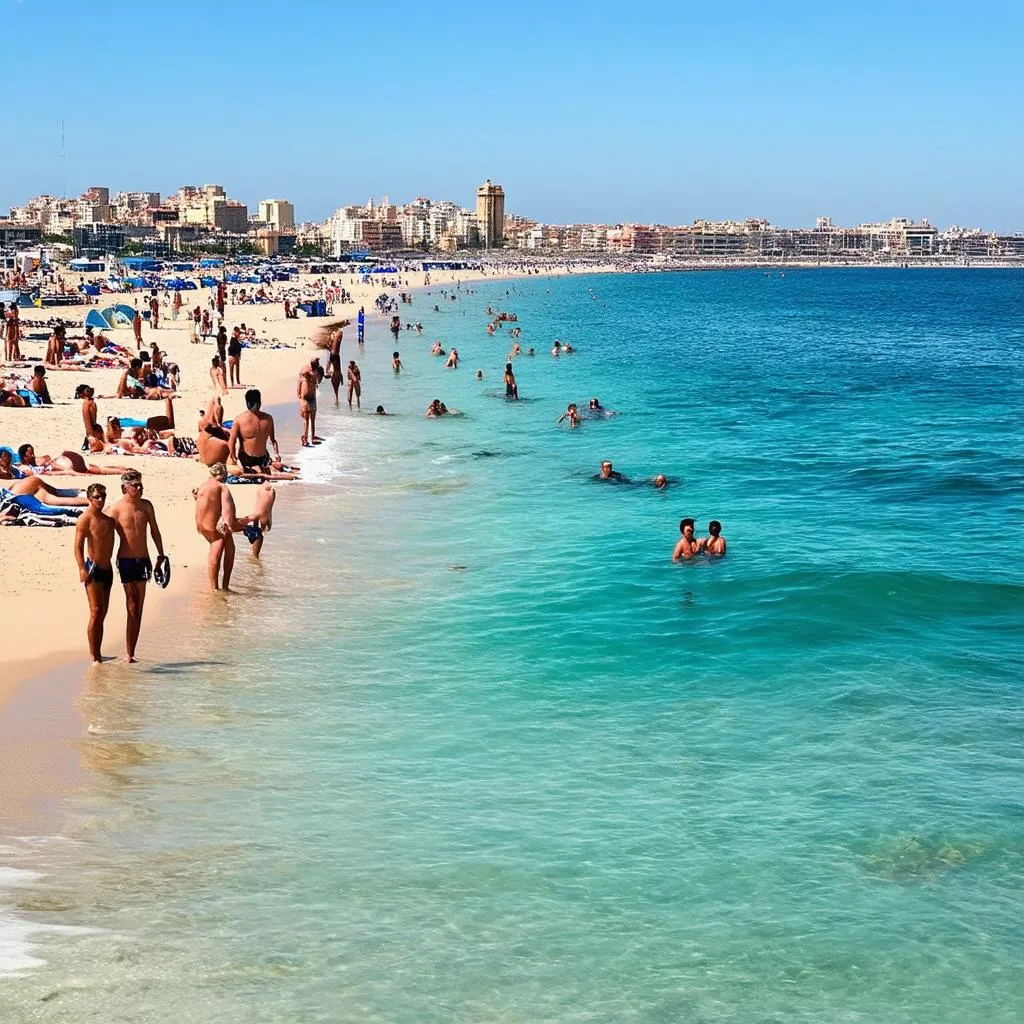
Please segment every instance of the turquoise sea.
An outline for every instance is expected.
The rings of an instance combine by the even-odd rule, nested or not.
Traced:
[[[818,1022],[1008,1024],[1024,1018],[1024,570],[1022,566],[1024,275],[1021,271],[842,270],[595,276],[483,283],[451,302],[436,288],[400,311],[426,328],[398,339],[405,371],[390,373],[391,335],[375,325],[362,352],[346,337],[344,355],[361,363],[366,408],[382,402],[394,416],[336,414],[321,391],[323,445],[305,458],[313,484],[283,492],[260,566],[241,558],[234,598],[197,597],[163,635],[142,637],[152,662],[136,671],[110,665],[87,680],[81,753],[87,786],[68,803],[62,835],[3,839],[0,866],[0,1019],[4,1022],[506,1022]],[[672,564],[681,516],[722,520],[727,558]],[[525,355],[514,361],[523,402],[505,402],[501,372],[511,339],[486,336],[486,305],[518,313]],[[553,424],[568,402],[596,397],[617,414],[568,431]],[[603,457],[640,484],[608,486],[591,479]],[[428,354],[434,337],[463,356],[455,372]],[[421,415],[435,396],[465,415],[439,421]],[[555,336],[579,349],[555,361],[548,352]],[[642,482],[661,471],[675,482],[663,493]]]

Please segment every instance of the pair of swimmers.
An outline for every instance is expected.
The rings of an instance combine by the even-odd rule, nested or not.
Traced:
[[[713,557],[720,557],[726,554],[727,546],[725,538],[721,534],[721,523],[717,520],[711,520],[708,525],[708,536],[703,538],[694,538],[695,522],[693,518],[688,517],[681,520],[679,526],[681,536],[674,549],[672,557],[673,561],[679,561],[688,560],[699,554],[703,554]]]

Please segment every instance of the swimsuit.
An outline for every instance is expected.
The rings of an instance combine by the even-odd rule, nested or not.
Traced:
[[[107,590],[111,589],[113,582],[113,568],[109,566],[105,568],[97,566],[91,559],[86,559],[86,567],[88,575],[85,582],[85,586],[95,583],[100,585]]]
[[[269,452],[265,451],[262,456],[251,456],[240,449],[238,453],[238,461],[244,470],[261,469],[271,469],[271,459]]]
[[[152,563],[149,557],[135,557],[117,558],[117,564],[118,572],[122,583],[141,583],[148,582],[152,577]]]
[[[263,536],[263,531],[261,526],[257,523],[251,523],[244,527],[243,532],[244,535],[251,544],[255,544],[258,539]]]

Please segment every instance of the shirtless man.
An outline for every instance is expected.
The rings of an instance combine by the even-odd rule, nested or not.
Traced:
[[[140,631],[147,583],[152,577],[153,567],[148,550],[147,529],[152,537],[160,560],[164,557],[163,543],[152,503],[142,497],[143,487],[141,472],[130,470],[121,475],[123,498],[113,506],[110,513],[114,521],[119,543],[116,562],[119,575],[125,591],[127,612],[126,647],[126,661],[135,662],[135,651]]]
[[[394,351],[392,358],[392,364],[393,372],[397,374],[401,371],[403,365],[400,358],[399,351]]]
[[[599,474],[595,475],[594,479],[603,481],[620,482],[628,482],[622,473],[614,470],[612,462],[608,460],[603,460],[600,466]]]
[[[137,346],[137,350],[141,351],[143,346],[142,337],[142,328],[143,322],[140,312],[136,308],[132,322],[132,327],[134,336]]]
[[[210,374],[213,396],[223,396],[227,394],[228,388],[222,361],[220,356],[212,356]]]
[[[358,367],[354,360],[350,360],[347,369],[347,378],[348,382],[347,399],[350,409],[352,405],[353,395],[355,396],[357,410],[361,410],[360,400],[361,392],[361,375]]]
[[[242,531],[250,543],[253,556],[258,559],[263,545],[264,534],[272,529],[272,511],[276,498],[276,490],[271,484],[267,483],[259,488],[254,510],[249,522]]]
[[[238,463],[246,474],[269,470],[272,462],[268,447],[268,440],[280,462],[280,455],[272,416],[261,412],[261,392],[257,389],[250,389],[245,393],[246,410],[234,419],[228,440],[230,458]]]
[[[327,375],[330,380],[334,393],[336,408],[339,404],[339,391],[343,376],[341,364],[341,347],[343,330],[339,328],[331,333]]]
[[[195,517],[197,531],[209,542],[208,575],[211,590],[228,591],[235,553],[233,530],[242,528],[249,520],[238,521],[234,501],[229,488],[225,483],[227,472],[224,463],[215,463],[210,469],[210,478],[195,491],[196,512]],[[222,566],[223,570],[223,586],[219,585]]]
[[[727,547],[725,538],[721,536],[721,523],[716,520],[709,521],[708,530],[709,536],[703,540],[703,549],[706,554],[713,557],[720,557],[725,555]]]
[[[95,390],[89,385],[82,385],[80,391],[82,402],[82,417],[85,430],[85,437],[82,450],[91,450],[91,439],[98,439],[102,444],[103,434],[98,422],[98,412],[95,400]]]
[[[700,552],[704,541],[694,539],[694,519],[687,517],[680,521],[679,529],[682,536],[675,546],[672,557],[674,561],[689,560]]]
[[[159,324],[160,304],[157,297],[154,293],[149,301],[149,306],[151,314],[150,324],[152,329],[159,329]],[[139,345],[141,349],[141,339]]]
[[[320,378],[320,366],[318,358],[314,358],[300,370],[297,385],[297,396],[299,400],[299,413],[303,423],[301,442],[302,446],[308,447],[320,440],[315,433],[316,415],[317,388]]]
[[[87,636],[91,658],[94,663],[100,663],[105,618],[107,614],[113,579],[112,557],[115,537],[115,521],[103,511],[106,500],[106,488],[99,483],[88,486],[87,495],[89,507],[77,520],[75,538],[75,555],[80,575],[80,582],[84,583],[90,611]]]

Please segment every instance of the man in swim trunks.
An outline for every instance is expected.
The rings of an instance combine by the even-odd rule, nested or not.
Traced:
[[[244,527],[242,532],[250,543],[253,556],[258,559],[263,545],[264,534],[272,529],[272,511],[276,498],[276,490],[271,484],[266,483],[259,489],[254,510],[249,523]]]
[[[90,653],[93,663],[100,663],[105,618],[107,614],[113,579],[113,569],[111,563],[115,537],[115,521],[103,511],[106,500],[106,488],[99,483],[90,485],[87,491],[88,508],[77,520],[75,536],[75,555],[80,575],[80,581],[84,584],[90,611],[87,636]]]
[[[210,467],[210,477],[194,493],[196,505],[195,517],[197,532],[209,542],[208,575],[211,590],[228,590],[234,562],[235,550],[233,531],[248,525],[248,520],[238,520],[232,495],[226,484],[227,471],[224,463],[217,463]],[[219,584],[222,567],[223,571],[223,585]]]
[[[702,541],[704,553],[713,557],[720,557],[725,555],[727,547],[725,538],[721,536],[721,523],[715,519],[709,522],[708,528],[709,536]]]
[[[343,375],[341,363],[341,347],[343,332],[339,327],[331,334],[328,361],[327,375],[331,382],[334,393],[336,408],[339,403],[339,390]]]
[[[317,389],[320,379],[320,366],[318,358],[314,358],[300,370],[297,386],[297,394],[299,401],[299,414],[303,421],[303,428],[301,442],[303,446],[308,447],[319,440],[315,433],[316,419]]]
[[[704,542],[694,538],[694,530],[695,522],[693,518],[688,517],[681,520],[679,526],[681,537],[674,549],[672,557],[673,561],[689,560],[700,552]]]
[[[257,389],[250,389],[245,393],[246,410],[234,419],[228,440],[230,458],[239,463],[244,473],[256,473],[269,470],[272,462],[268,447],[268,440],[280,462],[280,455],[272,416],[261,412],[261,392]]]
[[[347,398],[348,404],[351,409],[353,396],[355,396],[357,410],[361,409],[360,401],[361,391],[361,375],[358,367],[354,360],[350,360],[347,369],[347,379],[348,383]]]
[[[153,540],[160,558],[164,557],[163,543],[152,503],[142,496],[143,488],[141,473],[136,470],[129,470],[121,475],[122,499],[113,506],[110,512],[119,540],[117,556],[117,569],[125,590],[127,611],[126,648],[126,661],[135,662],[135,651],[140,631],[147,583],[152,577],[152,564],[148,550],[147,529]]]
[[[85,435],[82,450],[87,451],[91,450],[91,440],[96,437],[102,444],[103,434],[98,422],[98,412],[95,400],[95,390],[89,385],[81,385],[78,393],[82,399],[82,417],[85,430]]]

